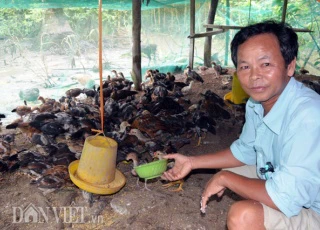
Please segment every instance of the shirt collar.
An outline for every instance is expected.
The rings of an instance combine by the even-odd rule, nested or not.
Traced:
[[[296,81],[292,76],[285,88],[272,108],[269,112],[264,118],[263,116],[264,110],[261,104],[261,103],[255,101],[250,98],[250,102],[251,102],[248,106],[252,108],[255,112],[263,121],[269,129],[271,129],[274,133],[279,134],[280,132],[281,126],[285,117],[285,112],[290,104],[292,97],[293,99],[294,92],[294,88],[296,84]]]

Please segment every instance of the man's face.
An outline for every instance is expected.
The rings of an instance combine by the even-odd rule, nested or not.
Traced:
[[[294,72],[295,64],[295,60],[292,61],[286,69],[285,66],[285,62],[282,56],[277,38],[272,34],[265,34],[257,35],[249,39],[238,47],[237,60],[238,60],[237,67],[237,74],[242,87],[255,101],[261,102],[266,112],[270,111],[270,110],[275,103],[289,81]]]

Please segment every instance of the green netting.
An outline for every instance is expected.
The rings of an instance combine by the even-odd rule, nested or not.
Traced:
[[[40,94],[48,97],[59,98],[67,88],[92,86],[92,81],[98,84],[98,1],[68,1],[40,0],[36,1],[16,0],[1,0],[0,6],[0,98],[7,98],[0,101],[0,107],[5,111],[11,111],[14,106],[23,104],[19,96],[20,90],[36,87],[40,90]],[[190,31],[190,1],[155,1],[151,0],[147,7],[145,0],[142,6],[142,25],[141,34],[142,56],[142,76],[146,69],[156,68],[163,72],[178,72],[182,70],[188,65],[190,40],[188,38]],[[132,10],[131,1],[114,1],[103,1],[103,77],[109,75],[113,69],[123,72],[126,78],[131,78],[130,72],[132,67]],[[302,66],[309,70],[311,74],[319,75],[320,71],[319,25],[320,19],[320,3],[313,0],[289,1],[286,21],[296,28],[312,29],[313,33],[298,33],[300,47],[297,62],[298,66],[297,70]],[[268,1],[260,0],[224,0],[219,2],[214,24],[225,25],[243,26],[267,19],[281,20],[282,7],[283,1],[277,0]],[[233,66],[230,57],[230,43],[237,30],[230,30],[212,37],[212,59],[224,66]],[[205,31],[211,0],[196,1],[195,30],[197,34]],[[194,66],[203,65],[204,45],[205,38],[195,38]]]
[[[28,9],[37,9],[60,8],[73,8],[77,7],[94,8],[98,8],[98,0],[66,1],[68,0],[21,0],[17,1],[13,0],[2,0],[0,3],[0,8],[5,8]],[[187,0],[166,0],[150,1],[147,5],[147,0],[145,0],[142,5],[142,10],[149,9],[168,7],[173,4],[184,4],[190,2]],[[107,9],[120,10],[131,10],[132,2],[131,0],[124,0],[120,1],[116,0],[107,0],[103,1],[102,0],[103,8]]]

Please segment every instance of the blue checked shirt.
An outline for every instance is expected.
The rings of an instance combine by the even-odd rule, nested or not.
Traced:
[[[264,109],[261,104],[250,98],[247,103],[246,108],[246,121],[239,139],[234,142],[231,146],[231,151],[236,158],[247,165],[257,165],[257,174],[259,178],[266,180],[266,188],[267,192],[277,207],[288,217],[298,215],[302,208],[310,208],[316,211],[320,216],[320,95],[308,88],[293,78],[292,77],[286,87],[268,114],[263,118]],[[267,162],[271,162],[275,171],[262,175],[259,169],[265,166]]]

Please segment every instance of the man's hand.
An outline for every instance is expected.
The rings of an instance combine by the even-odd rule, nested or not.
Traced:
[[[213,195],[217,194],[218,197],[221,197],[223,194],[226,188],[223,184],[223,179],[222,179],[224,171],[219,171],[221,172],[216,173],[208,182],[202,195],[201,204],[201,209],[200,209],[202,213],[205,213],[205,210],[208,199]]]
[[[162,179],[171,181],[175,181],[183,178],[189,174],[193,168],[192,167],[192,162],[191,164],[192,157],[188,157],[180,154],[169,154],[162,157],[165,159],[174,159],[175,161],[174,167],[163,173],[163,174],[161,177]]]

